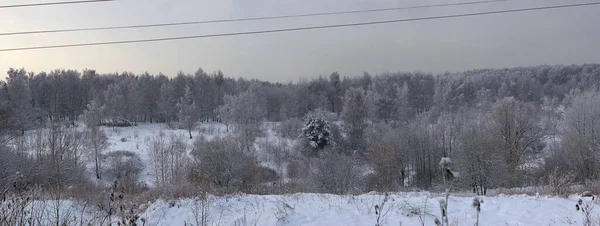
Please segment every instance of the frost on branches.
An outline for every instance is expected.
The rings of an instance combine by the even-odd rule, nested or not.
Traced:
[[[459,178],[460,176],[459,172],[454,171],[453,172],[451,168],[452,160],[448,157],[442,157],[439,163],[439,166],[443,169],[444,175],[444,181],[449,180],[451,180]]]
[[[328,121],[324,117],[321,113],[318,112],[308,113],[304,127],[302,129],[302,136],[307,140],[311,147],[318,149],[322,149],[331,143],[330,137],[331,137],[330,125]]]

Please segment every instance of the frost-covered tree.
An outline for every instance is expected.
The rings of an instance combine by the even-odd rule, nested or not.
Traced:
[[[105,110],[107,118],[111,120],[115,120],[120,117],[126,117],[125,114],[127,107],[127,103],[125,97],[123,93],[124,92],[123,87],[118,84],[112,84],[104,91]]]
[[[460,169],[463,175],[460,182],[470,187],[473,192],[479,195],[486,195],[488,190],[501,184],[507,177],[507,169],[506,164],[503,159],[501,153],[496,152],[493,148],[494,143],[491,136],[487,133],[483,123],[478,123],[474,122],[465,127],[461,132],[456,141],[458,143],[456,152],[454,154],[456,162],[456,166]]]
[[[496,143],[495,147],[499,148],[499,151],[502,155],[507,165],[513,170],[517,169],[526,155],[534,152],[536,147],[544,136],[544,132],[541,127],[537,124],[537,111],[533,105],[516,100],[513,98],[506,98],[496,103],[492,111],[490,126],[491,132]]]
[[[172,89],[168,83],[163,83],[160,87],[160,95],[157,101],[157,114],[158,114],[161,121],[166,122],[170,122],[173,120],[174,116],[175,115],[173,110],[174,102],[172,98]]]
[[[104,112],[105,106],[101,104],[99,100],[98,99],[94,99],[87,105],[87,109],[84,111],[83,120],[86,126],[90,129],[98,129],[99,126],[104,118]]]
[[[10,108],[10,104],[7,99],[5,93],[0,91],[0,145],[5,145],[12,137],[11,135],[18,130],[17,126],[14,120],[11,119],[12,115],[12,109]],[[3,85],[0,81],[0,85],[3,86]]]
[[[367,106],[365,102],[365,92],[360,88],[351,88],[346,91],[344,99],[344,105],[342,114],[343,124],[343,128],[347,136],[348,142],[347,142],[350,146],[349,148],[356,150],[364,150],[366,145],[365,143],[364,132],[367,126],[366,122],[367,118]]]
[[[338,112],[338,115],[339,114],[341,106],[341,94],[342,96],[341,83],[340,76],[338,72],[333,72],[330,76],[330,81],[329,79],[330,84],[327,97],[330,107],[331,112]]]
[[[126,118],[127,118],[136,122],[141,120],[144,113],[142,108],[144,104],[143,94],[141,92],[140,82],[133,76],[127,81],[126,85],[127,93],[125,94],[125,98],[127,102]]]
[[[183,97],[181,97],[177,105],[179,110],[178,114],[180,126],[182,126],[187,129],[189,134],[189,138],[192,139],[192,134],[191,132],[195,127],[198,121],[199,117],[196,104],[193,98],[193,95],[190,87],[188,85],[185,89],[185,93]]]
[[[321,112],[316,111],[308,114],[303,128],[302,129],[302,136],[314,150],[322,150],[327,146],[332,144],[331,135],[332,135],[329,121],[327,121]]]
[[[100,104],[98,100],[93,100],[89,105],[88,103],[87,109],[84,113],[84,123],[86,124],[88,132],[87,141],[87,145],[92,152],[93,159],[94,161],[96,178],[101,180],[101,171],[102,173],[101,165],[102,161],[101,158],[104,152],[109,146],[107,135],[98,127],[103,119],[104,106]]]
[[[408,84],[405,82],[400,84],[393,80],[391,76],[383,76],[378,78],[374,79],[367,92],[366,103],[368,104],[369,114],[370,118],[375,121],[383,121],[387,123],[398,119],[407,120],[409,106],[408,105]]]
[[[591,179],[597,179],[600,175],[600,91],[593,90],[585,92],[577,96],[572,99],[571,107],[565,112],[565,121],[563,141],[562,143],[563,149],[562,158],[566,160],[570,169],[574,170],[577,174],[578,179],[582,180]]]
[[[187,152],[188,148],[186,143],[183,139],[183,137],[175,136],[167,137],[161,130],[158,135],[154,136],[147,145],[152,164],[151,165],[155,179],[156,186],[165,188],[165,187],[181,185],[184,181],[185,174],[184,171],[187,170],[188,163]]]
[[[260,127],[266,116],[266,103],[261,94],[261,87],[257,84],[252,84],[247,91],[241,93],[236,96],[229,95],[225,97],[224,104],[218,108],[219,116],[223,121],[223,122],[227,124],[231,123],[234,127],[235,131],[242,140],[243,138],[247,150],[250,150],[255,138],[262,132]]]
[[[35,119],[36,117],[34,108],[32,104],[32,99],[31,92],[28,81],[28,78],[24,69],[16,70],[11,68],[8,72],[8,76],[6,85],[10,107],[12,111],[12,119],[22,133],[26,130],[32,128],[34,125]]]

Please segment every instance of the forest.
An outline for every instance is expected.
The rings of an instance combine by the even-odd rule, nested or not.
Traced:
[[[206,72],[201,69],[192,74],[179,72],[176,76],[124,73],[101,74],[93,70],[58,70],[36,73],[21,69],[9,69],[6,80],[0,82],[0,196],[35,191],[66,197],[86,197],[101,191],[119,192],[132,196],[158,196],[177,197],[191,195],[186,193],[230,194],[240,192],[251,194],[327,193],[336,194],[363,194],[368,192],[443,191],[451,184],[452,191],[466,191],[476,195],[487,195],[490,190],[533,187],[543,187],[548,194],[565,195],[585,189],[597,189],[600,175],[600,99],[600,64],[583,64],[471,70],[451,73],[400,72],[350,77],[334,72],[329,75],[292,83],[280,83],[233,77],[220,71]],[[122,126],[141,128],[145,125],[165,125],[156,136],[141,141],[136,148],[148,153],[148,159],[128,150],[109,151],[109,137]],[[202,125],[223,126],[225,135],[216,135]],[[167,130],[185,130],[185,136],[167,136]],[[145,167],[151,174],[151,184],[141,180]],[[122,137],[121,143],[134,138]]]

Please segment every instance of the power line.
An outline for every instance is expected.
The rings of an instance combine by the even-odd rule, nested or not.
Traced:
[[[430,8],[454,6],[458,6],[482,4],[514,1],[516,0],[486,0],[484,1],[476,1],[453,3],[414,6],[389,8],[382,8],[363,10],[328,12],[303,14],[287,15],[277,16],[257,17],[230,19],[207,20],[201,21],[175,22],[171,23],[148,24],[136,25],[114,26],[103,27],[83,28],[49,30],[27,31],[20,32],[0,33],[0,36],[21,35],[33,34],[52,33],[77,32],[84,31],[109,30],[158,27],[175,26],[202,24],[249,21],[269,20],[291,18],[295,18],[319,16],[365,13],[376,12],[393,11],[413,9]]]
[[[9,8],[28,7],[43,6],[58,5],[75,4],[90,3],[101,2],[116,1],[114,0],[84,0],[82,1],[74,1],[58,2],[38,3],[29,4],[9,5],[0,5],[0,9]]]
[[[53,45],[46,46],[26,47],[4,49],[0,49],[0,52],[19,51],[41,49],[63,48],[72,47],[91,46],[108,45],[133,43],[154,42],[172,40],[194,39],[216,37],[233,36],[258,34],[273,33],[297,31],[335,28],[344,27],[360,26],[393,23],[429,20],[455,18],[476,16],[485,15],[510,13],[553,9],[577,7],[585,6],[600,5],[600,2],[593,2],[589,3],[571,4],[540,7],[505,10],[481,12],[474,13],[460,14],[415,18],[403,19],[379,21],[330,25],[305,27],[289,28],[284,29],[266,30],[243,32],[225,33],[204,35],[188,36],[173,37],[150,39],[130,40],[106,42],[99,42],[75,44]]]

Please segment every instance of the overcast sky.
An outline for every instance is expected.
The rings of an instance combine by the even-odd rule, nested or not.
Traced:
[[[0,52],[0,78],[4,78],[8,68],[15,67],[37,72],[60,68],[69,69],[95,69],[101,73],[129,71],[136,73],[149,72],[155,74],[161,72],[172,77],[180,70],[192,73],[201,67],[206,71],[222,70],[227,76],[286,82],[328,74],[338,70],[342,76],[357,76],[366,71],[375,74],[392,71],[420,71],[431,72],[458,71],[479,68],[497,68],[546,64],[567,64],[600,63],[600,53],[600,5],[553,10],[402,23],[295,32],[132,44],[7,52]],[[433,0],[189,0],[120,0],[114,2],[38,7],[0,9],[0,33],[47,29],[58,29],[238,18],[409,6],[470,1],[466,0],[445,1]],[[517,0],[513,1],[480,5],[418,9],[398,11],[264,21],[225,23],[112,31],[101,31],[19,36],[0,36],[0,49],[31,46],[154,38],[234,32],[420,17],[572,3],[585,1],[557,0]],[[0,5],[44,2],[33,0],[2,0]]]

